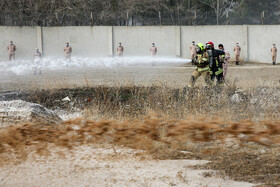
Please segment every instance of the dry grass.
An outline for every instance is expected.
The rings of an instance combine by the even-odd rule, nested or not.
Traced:
[[[275,153],[280,140],[279,102],[280,98],[280,91],[279,87],[263,86],[249,87],[239,90],[235,81],[228,83],[224,89],[197,88],[190,90],[184,87],[177,88],[164,83],[142,86],[132,84],[112,86],[75,87],[64,89],[37,90],[25,91],[20,98],[27,101],[39,103],[51,109],[61,108],[70,111],[75,107],[85,111],[84,118],[68,121],[56,126],[43,126],[36,124],[27,124],[0,130],[0,164],[5,164],[16,161],[24,161],[28,156],[30,150],[34,150],[41,155],[48,155],[48,145],[56,146],[71,149],[77,146],[85,144],[111,144],[115,146],[124,146],[144,150],[157,159],[204,159],[216,161],[206,167],[211,169],[222,170],[228,175],[237,180],[244,180],[252,182],[279,183],[279,178],[275,177],[280,164],[278,160],[279,155]],[[232,101],[232,96],[238,92],[241,102]],[[70,96],[71,102],[60,102],[66,96]],[[263,178],[262,173],[270,175],[270,181]],[[191,153],[181,153],[182,149]],[[260,161],[262,168],[258,167]],[[267,151],[262,154],[262,150]]]
[[[51,109],[62,108],[70,111],[73,107],[88,111],[86,117],[94,117],[94,119],[115,119],[119,120],[136,119],[145,116],[151,112],[154,112],[166,117],[181,119],[192,116],[218,117],[230,121],[238,121],[244,119],[258,120],[271,119],[277,119],[280,113],[278,105],[280,98],[280,89],[276,87],[275,88],[267,87],[259,87],[240,90],[235,83],[227,83],[227,85],[223,90],[208,88],[197,88],[190,90],[184,87],[178,88],[173,88],[166,84],[161,84],[146,86],[137,86],[132,84],[125,86],[120,85],[112,87],[108,86],[100,86],[76,88],[46,90],[28,91],[22,99],[32,102],[38,103]],[[71,104],[60,101],[67,96],[71,98]],[[232,100],[233,95],[237,93],[241,101],[237,102]]]

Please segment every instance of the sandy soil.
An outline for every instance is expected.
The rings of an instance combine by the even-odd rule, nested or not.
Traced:
[[[184,160],[154,160],[138,151],[130,149],[116,149],[116,151],[111,147],[95,147],[83,146],[75,149],[69,154],[66,150],[58,149],[53,149],[52,155],[47,157],[42,157],[32,153],[27,161],[16,165],[8,165],[0,168],[0,186],[87,186],[183,186],[197,187],[206,186],[211,187],[224,186],[233,187],[237,186],[242,187],[253,186],[249,183],[235,182],[228,179],[221,178],[212,171],[202,170],[195,170],[190,167],[206,163],[208,161]]]

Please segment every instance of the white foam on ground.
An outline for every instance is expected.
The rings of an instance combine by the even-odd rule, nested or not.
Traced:
[[[9,71],[18,75],[29,73],[35,69],[35,68],[44,70],[45,71],[51,71],[67,69],[72,68],[83,68],[87,67],[92,68],[115,68],[121,66],[132,66],[151,65],[155,66],[162,65],[160,66],[168,65],[172,65],[176,66],[186,64],[192,61],[188,59],[165,57],[112,57],[90,58],[76,57],[72,57],[71,61],[66,60],[63,58],[43,58],[37,61],[29,60],[17,60],[13,62],[0,62],[0,71]]]

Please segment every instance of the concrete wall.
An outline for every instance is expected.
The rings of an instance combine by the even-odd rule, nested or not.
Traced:
[[[3,61],[8,61],[8,58],[7,47],[12,39],[17,48],[16,57],[25,58],[32,57],[33,53],[34,53],[37,46],[37,27],[9,27],[1,26],[0,29],[0,60]]]
[[[247,45],[247,38],[243,35],[243,31],[247,27],[239,26],[198,26],[190,27],[192,26],[188,26],[184,27],[181,27],[182,31],[182,56],[185,58],[190,58],[190,45],[193,40],[197,43],[201,43],[205,44],[209,41],[211,41],[215,44],[215,48],[217,48],[219,44],[223,44],[226,50],[227,49],[232,55],[233,53],[233,48],[235,47],[236,41],[240,43],[242,49],[245,49]],[[242,50],[241,56],[242,58],[246,58],[246,50]]]
[[[86,57],[103,56],[107,56],[109,52],[108,51],[108,43],[112,41],[108,40],[108,35],[113,35],[110,32],[110,27],[44,27],[42,32],[43,38],[43,48],[44,56],[59,57],[64,57],[63,50],[66,42],[69,42],[73,49],[72,56],[82,56]]]
[[[249,49],[250,61],[257,62],[270,63],[272,62],[271,53],[270,49],[271,49],[273,43],[275,43],[279,49],[278,50],[280,53],[280,26],[278,25],[271,25],[269,26],[250,26],[248,27],[248,31]],[[279,55],[278,54],[278,63],[280,59]]]
[[[114,53],[116,52],[116,48],[119,42],[122,42],[125,51],[125,55],[130,56],[146,56],[150,55],[150,48],[154,42],[158,48],[158,56],[176,56],[176,29],[179,27],[171,26],[169,27],[113,27],[113,35]]]
[[[7,60],[7,53],[6,48],[10,40],[13,40],[17,47],[16,58],[31,59],[36,47],[43,51],[44,56],[53,57],[63,57],[63,50],[65,42],[69,42],[73,49],[73,56],[93,57],[106,56],[113,56],[116,52],[116,47],[119,42],[123,43],[126,56],[148,56],[152,41],[157,44],[159,56],[167,56],[189,58],[190,56],[189,47],[192,41],[205,43],[209,41],[215,42],[216,47],[219,43],[223,43],[226,49],[230,51],[232,57],[234,57],[233,50],[236,42],[240,43],[242,49],[241,58],[246,61],[271,63],[270,49],[273,43],[280,44],[280,26],[276,25],[268,26],[253,26],[238,26],[165,26],[161,27],[157,26],[117,27],[45,27],[0,27],[0,60],[3,61]]]

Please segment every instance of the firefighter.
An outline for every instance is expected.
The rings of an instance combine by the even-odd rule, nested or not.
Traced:
[[[209,60],[210,72],[212,82],[214,83],[216,77],[217,81],[217,85],[219,86],[223,86],[224,85],[223,70],[223,62],[220,61],[220,56],[226,55],[224,54],[226,53],[222,50],[216,50],[215,51],[213,42],[208,42],[206,45],[207,52],[209,56]]]
[[[236,58],[236,65],[239,65],[239,61],[241,50],[241,48],[238,42],[237,41],[235,48],[234,47],[234,51]]]
[[[273,65],[276,65],[277,53],[277,49],[276,44],[273,44],[272,48],[271,49],[272,61]]]
[[[15,60],[15,57],[16,47],[13,43],[13,41],[10,41],[10,43],[7,47],[7,49],[9,57],[9,61]]]
[[[196,56],[194,60],[194,63],[197,67],[194,72],[193,71],[190,81],[189,79],[188,87],[191,88],[195,85],[196,80],[201,76],[203,76],[205,81],[208,86],[213,86],[210,75],[209,60],[209,56],[207,52],[206,52],[203,44],[202,43],[198,43],[196,47]]]
[[[224,81],[227,73],[228,65],[228,63],[230,58],[230,54],[229,51],[225,50],[223,44],[219,44],[218,48],[221,50],[223,50],[225,53],[225,55],[222,55],[221,54],[220,59],[223,63],[223,73]]]

